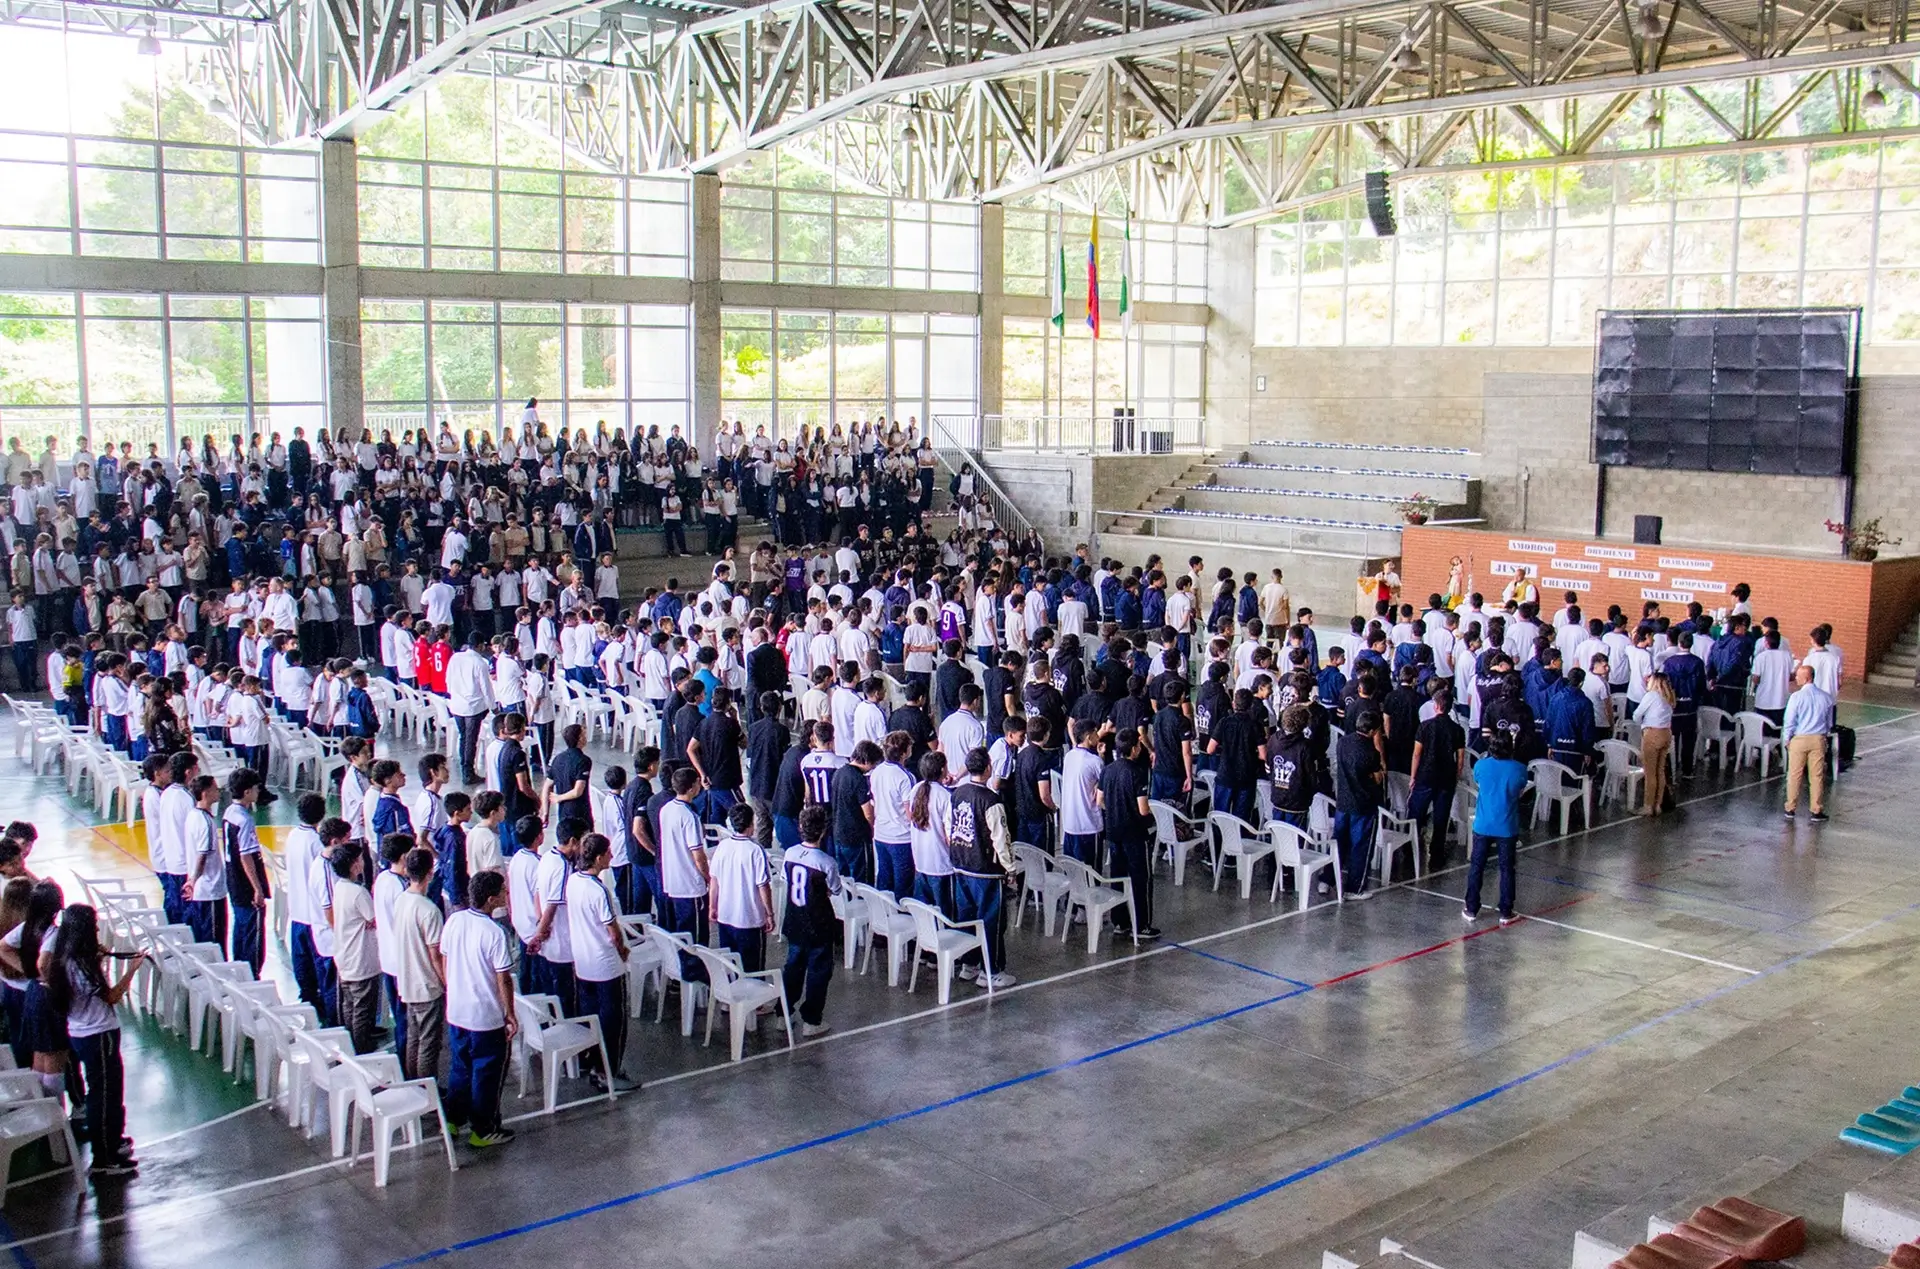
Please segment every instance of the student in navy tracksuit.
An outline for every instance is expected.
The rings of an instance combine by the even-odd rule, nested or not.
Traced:
[[[782,932],[790,947],[782,978],[788,998],[799,1000],[803,1036],[817,1036],[831,1029],[823,1020],[827,991],[833,971],[834,939],[841,926],[830,899],[842,890],[837,862],[821,848],[826,839],[829,815],[827,807],[818,804],[805,807],[798,818],[803,845],[788,850],[781,869],[787,892]]]

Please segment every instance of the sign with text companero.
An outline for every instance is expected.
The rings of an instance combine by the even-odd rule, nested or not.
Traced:
[[[1672,587],[1723,594],[1729,591],[1729,586],[1726,582],[1675,575],[1670,578]]]

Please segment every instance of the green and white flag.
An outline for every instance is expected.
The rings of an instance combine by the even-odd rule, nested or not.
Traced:
[[[1064,212],[1057,209],[1055,235],[1057,254],[1056,268],[1052,273],[1051,281],[1052,307],[1051,322],[1060,333],[1064,334],[1065,310],[1066,270],[1064,248]]]
[[[1131,277],[1133,266],[1133,247],[1131,237],[1130,208],[1125,214],[1123,222],[1123,246],[1118,307],[1122,321],[1123,339],[1130,330],[1130,305]]]

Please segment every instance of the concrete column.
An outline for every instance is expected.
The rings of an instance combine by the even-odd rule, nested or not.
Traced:
[[[364,430],[364,395],[361,317],[361,285],[358,254],[357,157],[354,140],[345,138],[322,142],[320,173],[322,293],[323,320],[326,334],[327,398],[329,426],[356,439]]]
[[[690,263],[691,295],[691,390],[694,444],[710,463],[713,440],[721,416],[721,366],[722,354],[720,256],[720,176],[702,173],[691,178],[691,244]]]
[[[977,384],[980,414],[1001,414],[1003,405],[1004,299],[1004,207],[996,203],[980,206],[980,323]]]
[[[1212,448],[1244,445],[1272,412],[1254,369],[1254,283],[1258,229],[1252,225],[1210,232],[1208,251],[1208,324],[1205,367],[1206,417]]]

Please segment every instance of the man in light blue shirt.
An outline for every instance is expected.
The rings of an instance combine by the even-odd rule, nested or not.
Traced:
[[[1789,820],[1795,817],[1803,777],[1810,787],[1811,823],[1825,823],[1824,802],[1829,739],[1834,723],[1835,704],[1833,697],[1814,684],[1813,668],[1803,664],[1794,673],[1795,689],[1788,698],[1782,721],[1782,739],[1787,755],[1787,772],[1785,815]]]
[[[1528,783],[1528,767],[1515,758],[1512,733],[1497,728],[1491,731],[1488,755],[1474,764],[1477,798],[1472,829],[1472,842],[1462,918],[1471,924],[1478,918],[1482,877],[1489,852],[1497,851],[1499,874],[1499,921],[1504,926],[1515,919],[1515,859],[1521,827],[1521,800]]]

